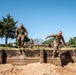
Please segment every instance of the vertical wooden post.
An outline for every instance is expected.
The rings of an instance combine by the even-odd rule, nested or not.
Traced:
[[[7,55],[5,51],[5,50],[2,49],[1,52],[1,64],[3,64],[7,63]]]
[[[41,49],[40,52],[40,63],[44,63],[44,49]]]

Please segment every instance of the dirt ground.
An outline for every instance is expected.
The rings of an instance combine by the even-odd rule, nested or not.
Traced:
[[[54,65],[52,64],[44,64],[46,63],[41,64],[38,62],[39,63],[34,63],[26,65],[18,66],[13,65],[9,64],[1,64],[0,67],[0,75],[76,75],[76,63],[70,63],[66,66],[63,67]]]

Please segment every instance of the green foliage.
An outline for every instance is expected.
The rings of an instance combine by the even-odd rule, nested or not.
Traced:
[[[68,43],[68,45],[76,45],[76,37],[73,37],[72,39],[71,37]]]
[[[42,43],[43,44],[45,44],[52,43],[54,39],[52,38],[51,38],[47,40]]]
[[[0,21],[0,36],[2,39],[3,35],[3,27],[1,19]]]
[[[7,44],[8,37],[9,38],[10,38],[14,39],[15,37],[15,31],[17,27],[16,24],[18,21],[14,21],[14,19],[11,15],[10,17],[10,14],[8,14],[7,17],[3,17],[2,15],[2,20],[0,20],[0,36],[1,38],[5,37],[6,39],[5,43]]]

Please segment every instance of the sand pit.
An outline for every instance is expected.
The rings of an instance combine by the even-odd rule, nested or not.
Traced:
[[[26,65],[19,66],[15,66],[10,64],[6,64],[2,65],[4,64],[0,65],[0,75],[76,75],[76,63],[70,63],[66,66],[63,67],[54,65],[52,64],[44,64],[46,63],[42,64],[41,65],[38,61],[38,63],[34,63]]]

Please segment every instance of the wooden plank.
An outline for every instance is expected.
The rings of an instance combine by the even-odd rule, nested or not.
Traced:
[[[44,63],[44,50],[40,50],[40,63]]]
[[[3,59],[6,60],[6,63],[16,64],[16,65],[24,65],[29,63],[36,63],[36,62],[40,62],[40,58],[42,60],[43,63],[45,59],[46,63],[53,63],[53,64],[60,65],[63,63],[63,64],[67,64],[67,61],[68,63],[71,62],[72,59],[72,55],[70,55],[70,57],[68,56],[68,54],[65,53],[65,55],[62,55],[62,58],[61,59],[59,57],[55,57],[54,59],[51,58],[51,53],[52,53],[52,50],[47,50],[47,49],[46,50],[43,49],[44,50],[44,52],[46,52],[44,53],[44,56],[42,56],[40,57],[40,50],[39,49],[34,51],[33,49],[32,50],[28,50],[25,52],[25,54],[20,54],[20,56],[15,56],[19,54],[19,51],[17,50],[17,51],[13,50],[11,51],[11,50],[7,50],[5,52],[7,54],[7,57],[6,56],[2,56],[0,60],[2,63]],[[74,62],[76,62],[76,55],[75,58],[73,59]],[[70,48],[70,51],[67,52],[70,52],[72,49],[75,49],[75,48]],[[43,55],[43,52],[41,53],[41,55]],[[65,49],[68,50],[69,48]],[[9,54],[11,57],[9,57]],[[72,54],[72,52],[70,54]],[[44,56],[46,56],[45,58]],[[47,53],[45,54],[45,53]],[[65,56],[67,56],[65,57]],[[2,58],[3,57],[3,59]],[[16,57],[14,58],[14,57]],[[50,48],[49,48],[50,49]],[[51,49],[52,49],[52,48]],[[64,49],[64,48],[63,48]],[[42,49],[41,49],[42,50]],[[5,54],[4,54],[5,55]],[[11,54],[11,55],[10,55]],[[43,57],[44,57],[44,58]],[[64,58],[63,58],[64,57]],[[64,63],[65,62],[65,63]]]
[[[42,50],[40,49],[44,50],[42,49],[47,50],[54,50],[54,48],[31,48],[33,49],[29,48],[18,48],[20,49],[16,48],[0,48],[1,51],[2,49],[5,50],[21,50],[19,49],[24,50]],[[76,50],[76,48],[70,47],[72,48],[63,47],[65,48],[61,48],[61,50]]]

